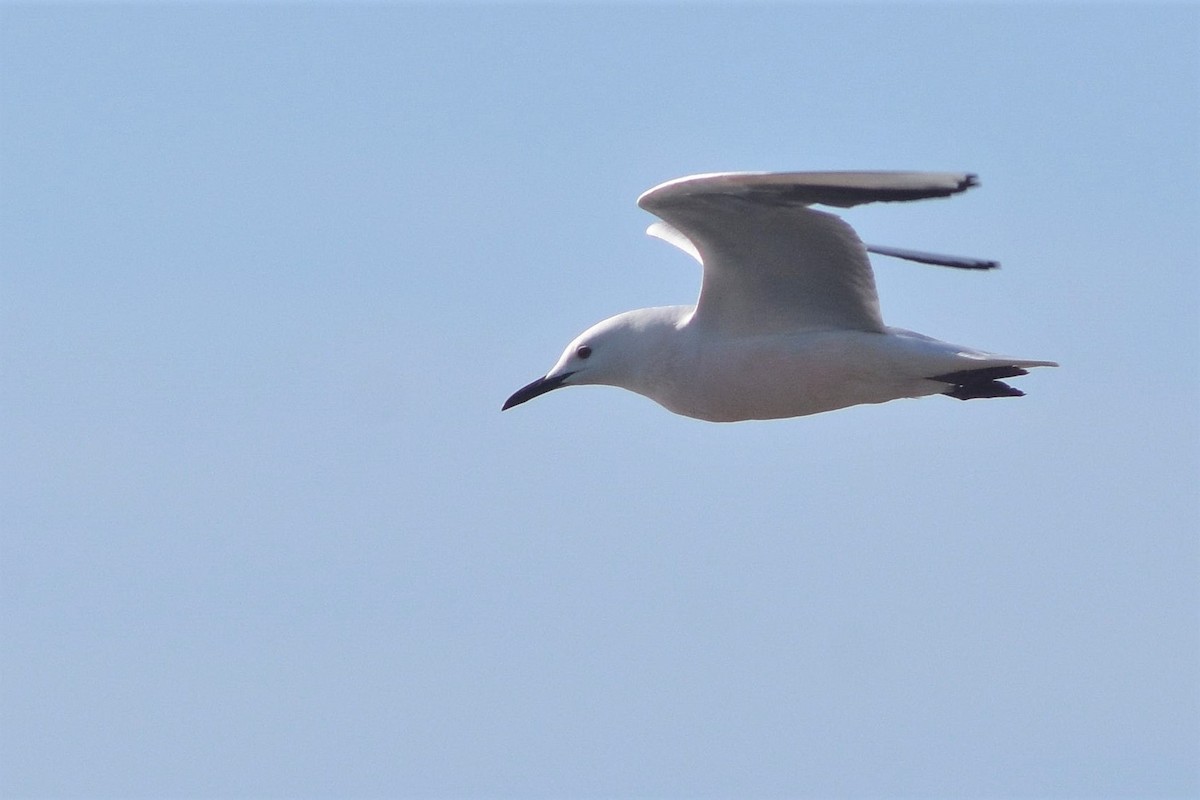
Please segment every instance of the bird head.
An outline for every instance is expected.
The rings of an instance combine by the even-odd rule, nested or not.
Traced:
[[[502,406],[503,411],[563,386],[597,384],[616,386],[641,393],[642,378],[655,366],[655,352],[662,350],[663,338],[678,330],[685,311],[690,314],[691,308],[667,307],[631,311],[607,319],[593,326],[578,336],[567,346],[554,366],[544,375],[513,393]]]

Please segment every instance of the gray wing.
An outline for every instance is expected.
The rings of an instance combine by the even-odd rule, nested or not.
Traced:
[[[887,246],[871,245],[865,245],[868,252],[921,263],[964,269],[979,270],[999,269],[999,263],[994,260],[931,253]]]
[[[704,266],[702,287],[693,323],[740,335],[822,329],[884,330],[867,250],[852,228],[836,216],[807,207],[814,202],[843,208],[874,201],[900,201],[952,195],[976,184],[973,175],[954,173],[838,172],[834,173],[722,173],[681,178],[657,186],[640,196],[638,205],[664,220],[670,228],[652,226],[651,233],[681,246],[679,237],[690,243]]]
[[[886,246],[865,244],[866,252],[921,263],[962,269],[979,270],[999,269],[1000,264],[995,260],[940,254]],[[687,237],[664,221],[660,220],[651,224],[645,233],[673,245],[689,255],[703,265],[703,260],[695,246]]]

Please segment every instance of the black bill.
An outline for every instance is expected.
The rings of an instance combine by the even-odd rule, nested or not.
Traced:
[[[544,376],[521,388],[508,398],[501,409],[506,410],[562,386],[571,373],[566,373],[561,375],[552,377]]]

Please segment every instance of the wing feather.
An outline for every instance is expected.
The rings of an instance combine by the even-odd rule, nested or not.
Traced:
[[[638,199],[639,206],[661,218],[667,227],[651,227],[651,232],[699,258],[704,268],[703,284],[692,323],[742,335],[813,329],[885,331],[866,248],[851,227],[835,215],[807,208],[814,203],[844,207],[875,201],[896,201],[948,196],[976,184],[974,176],[958,173],[839,172],[835,173],[718,173],[677,179],[652,188]]]
[[[866,248],[868,252],[921,263],[962,269],[981,270],[999,269],[1000,263],[994,260],[931,253],[887,246],[871,245],[867,244]]]
[[[651,236],[671,244],[689,255],[699,263],[703,264],[702,258],[695,246],[684,234],[665,221],[660,220],[653,223],[647,228],[646,233]]]

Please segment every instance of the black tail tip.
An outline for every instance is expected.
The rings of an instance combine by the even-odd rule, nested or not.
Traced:
[[[957,385],[942,394],[962,400],[1004,397],[1019,397],[1024,396],[1024,392],[998,380],[991,380],[986,382]]]
[[[1016,397],[1025,396],[1023,392],[998,379],[1016,377],[1028,374],[1026,369],[1015,366],[999,366],[953,372],[933,377],[930,379],[952,384],[951,388],[941,393],[962,400],[1002,397]]]

